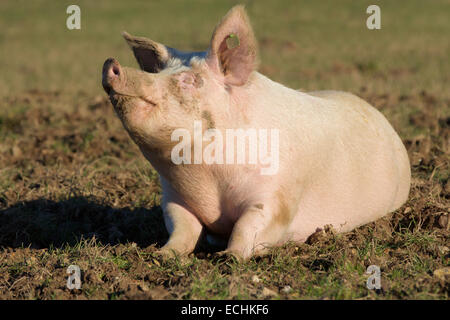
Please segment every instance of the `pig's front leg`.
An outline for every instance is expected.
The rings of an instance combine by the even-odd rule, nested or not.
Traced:
[[[263,254],[269,247],[276,246],[282,240],[290,221],[289,212],[286,207],[259,203],[250,208],[239,218],[234,227],[229,240],[227,249],[223,252],[226,254],[231,254],[241,259],[246,260],[256,254]]]
[[[165,188],[163,198],[162,205],[164,221],[167,229],[170,235],[168,242],[159,251],[164,254],[170,254],[174,251],[179,254],[188,254],[194,251],[202,235],[203,227],[199,220],[195,216],[194,214],[187,209],[176,195],[172,191]]]
[[[203,227],[196,217],[186,209],[177,203],[169,202],[163,208],[164,213],[163,215],[165,224],[170,236],[168,242],[161,248],[160,252],[164,254],[173,252],[174,251],[179,254],[187,254],[193,252],[198,243],[202,233]]]

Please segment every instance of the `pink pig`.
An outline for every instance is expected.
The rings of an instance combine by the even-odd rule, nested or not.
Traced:
[[[345,232],[363,224],[373,221],[398,208],[407,200],[410,187],[410,163],[402,141],[382,114],[362,99],[349,93],[333,91],[302,92],[285,87],[257,72],[257,43],[243,6],[236,6],[223,18],[214,31],[209,50],[205,52],[182,52],[145,38],[123,34],[143,71],[122,67],[115,59],[107,59],[103,67],[103,86],[125,128],[153,167],[158,171],[163,191],[162,207],[166,226],[171,236],[161,252],[191,253],[206,234],[210,239],[227,241],[226,253],[245,259],[263,252],[269,247],[282,245],[288,241],[303,242],[318,228],[331,224],[338,232]],[[247,135],[249,143],[240,151],[247,152],[240,161],[220,162],[219,154],[232,151],[234,140],[222,139],[227,129],[256,132],[258,136]],[[264,174],[262,170],[268,166],[259,152],[258,162],[251,161],[252,153],[265,144],[268,157],[275,155],[271,172]],[[215,162],[201,157],[208,149]]]

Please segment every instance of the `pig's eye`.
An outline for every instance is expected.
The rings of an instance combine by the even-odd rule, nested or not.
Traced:
[[[147,97],[141,97],[141,99],[147,103],[149,105],[153,107],[156,107],[157,105],[157,104]]]

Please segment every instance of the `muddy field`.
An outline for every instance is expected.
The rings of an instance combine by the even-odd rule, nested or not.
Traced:
[[[359,48],[358,59],[348,59],[332,55],[333,43],[324,48],[313,44],[304,50],[301,41],[293,35],[277,37],[267,32],[257,15],[265,10],[263,3],[249,5],[250,18],[255,17],[255,27],[263,57],[260,71],[278,81],[307,90],[330,89],[348,90],[364,98],[383,113],[398,132],[407,148],[412,167],[412,186],[408,202],[397,211],[378,221],[361,227],[351,232],[337,235],[329,229],[316,233],[304,244],[291,244],[273,250],[266,256],[240,263],[232,259],[218,259],[211,253],[218,248],[202,247],[190,257],[162,258],[154,252],[168,239],[159,205],[161,192],[156,172],[148,164],[126,133],[102,90],[99,78],[102,60],[120,50],[119,55],[131,55],[117,33],[110,45],[103,39],[98,54],[80,59],[79,63],[96,76],[85,80],[74,70],[63,83],[58,76],[40,76],[40,68],[51,62],[52,54],[37,63],[33,81],[24,85],[21,73],[27,72],[27,62],[10,67],[11,81],[1,78],[0,117],[0,299],[262,299],[266,298],[297,299],[447,299],[450,287],[450,205],[450,145],[449,44],[444,35],[450,29],[448,20],[444,30],[427,29],[430,37],[419,40],[405,30],[404,47],[398,45],[402,30],[384,36],[385,57],[373,58],[370,48]],[[194,34],[204,27],[203,35],[190,48],[205,47],[215,22],[233,3],[224,1],[215,9],[207,8],[213,17],[194,29]],[[422,17],[409,20],[410,26],[420,26],[432,21],[442,28],[440,12],[449,12],[450,3],[437,1],[434,10],[424,11]],[[80,266],[82,274],[81,290],[67,290],[67,267],[72,264]],[[366,270],[369,265],[380,265],[382,290],[368,290]],[[26,62],[24,37],[12,41],[9,59]],[[7,40],[21,32],[17,24],[11,23],[0,40],[3,49]],[[420,41],[435,43],[423,53],[411,53]],[[84,41],[94,45],[101,32],[91,33],[87,27]],[[325,50],[317,56],[328,62],[314,61],[315,45]],[[170,39],[172,30],[183,28],[181,21],[161,37]],[[319,29],[318,22],[306,19],[306,28]],[[289,20],[285,9],[276,8],[278,16]],[[4,6],[2,14],[14,11],[11,2]],[[304,53],[300,61],[290,63],[300,51]],[[177,2],[173,10],[182,12],[185,7]],[[185,45],[186,40],[174,39],[172,43]],[[63,72],[58,65],[48,73]],[[288,61],[286,66],[279,66],[275,60]],[[68,58],[78,56],[78,51],[69,52]],[[88,13],[94,16],[95,9],[89,7]],[[169,15],[161,6],[159,12]],[[310,12],[322,7],[309,7]],[[202,6],[194,2],[193,9]]]

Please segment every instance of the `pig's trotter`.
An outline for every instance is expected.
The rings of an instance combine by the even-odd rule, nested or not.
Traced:
[[[215,252],[212,256],[212,261],[216,262],[224,262],[233,261],[233,257],[236,261],[240,261],[239,262],[243,260],[241,256],[230,251],[225,250],[223,251]]]
[[[170,236],[168,242],[159,250],[163,253],[170,253],[174,252],[181,254],[188,254],[193,252],[198,243],[202,233],[203,227],[197,218],[190,212],[179,204],[171,202],[167,202],[163,207],[165,224]]]

